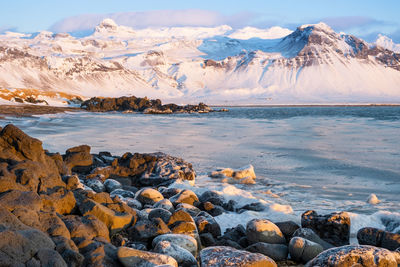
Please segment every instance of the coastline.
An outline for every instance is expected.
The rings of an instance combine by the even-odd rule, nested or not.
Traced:
[[[5,117],[3,116],[24,117],[29,117],[34,115],[38,115],[53,114],[67,112],[65,111],[76,112],[83,111],[82,109],[75,107],[65,107],[37,105],[23,104],[19,104],[21,105],[0,105],[0,116]]]

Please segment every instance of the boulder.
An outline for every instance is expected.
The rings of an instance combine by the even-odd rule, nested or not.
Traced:
[[[250,164],[238,169],[233,172],[232,177],[235,179],[241,179],[249,177],[249,178],[254,179],[256,178],[256,173],[255,175],[254,167]]]
[[[60,187],[46,194],[42,194],[40,195],[42,199],[44,210],[50,211],[54,211],[60,214],[69,214],[75,209],[76,205],[76,200],[74,195],[72,191],[67,190],[63,187]]]
[[[162,208],[167,210],[171,212],[172,214],[175,210],[175,209],[172,203],[169,199],[165,198],[157,202],[153,205],[153,208]]]
[[[23,208],[30,208],[28,209],[35,211],[39,211],[44,206],[40,197],[37,193],[29,191],[27,192],[16,190],[10,190],[12,191],[5,192],[0,194],[0,206],[1,206],[9,210],[9,211],[13,211],[14,209]]]
[[[287,259],[288,253],[288,248],[286,245],[280,244],[272,244],[260,242],[254,244],[247,247],[246,250],[250,252],[256,253],[260,253],[269,257],[275,261],[283,261]]]
[[[131,240],[140,241],[146,243],[151,239],[157,236],[165,234],[172,233],[171,232],[167,225],[159,218],[153,218],[153,220],[144,219],[140,220],[133,226],[129,228],[128,229],[129,239]]]
[[[302,262],[305,263],[309,261],[315,257],[324,250],[322,246],[318,244],[303,238],[299,237],[293,237],[289,243],[289,251],[291,258],[292,259],[298,262]]]
[[[187,204],[194,205],[194,203],[199,202],[199,200],[197,196],[193,191],[186,189],[173,196],[169,199],[175,206],[181,203],[185,203]]]
[[[97,193],[103,192],[106,191],[106,188],[100,179],[94,178],[92,179],[87,179],[86,181],[86,185],[91,188],[91,189]]]
[[[200,212],[203,212],[200,209],[192,205],[184,203],[183,203],[176,205],[176,210],[181,210],[181,209],[185,211],[191,215],[193,217],[197,216]]]
[[[211,233],[214,237],[217,237],[221,235],[221,229],[219,225],[213,217],[205,212],[201,212],[194,218],[199,234],[207,233]]]
[[[159,242],[158,242],[153,250],[154,252],[170,256],[174,258],[177,262],[179,266],[186,267],[190,267],[194,266],[197,267],[197,262],[195,257],[187,250],[179,246],[168,241],[161,241]]]
[[[204,249],[200,252],[200,258],[201,266],[204,267],[218,266],[221,267],[226,266],[249,267],[277,267],[276,263],[269,257],[258,253],[251,253],[246,251],[234,249],[234,248],[223,246],[217,246],[213,247],[209,247]]]
[[[168,223],[172,215],[172,213],[167,210],[160,208],[156,208],[151,210],[148,216],[148,219],[151,220],[154,218],[158,218],[162,219],[165,223]]]
[[[154,248],[159,242],[166,241],[179,246],[189,251],[192,255],[196,257],[198,249],[198,242],[192,237],[188,235],[180,234],[163,234],[165,235],[160,235],[153,239],[152,244]]]
[[[325,250],[333,247],[333,245],[321,239],[312,229],[306,228],[300,228],[294,232],[292,236],[295,237],[301,237],[308,240],[321,245],[324,249]]]
[[[275,223],[279,228],[285,237],[287,242],[288,243],[292,237],[295,231],[301,227],[296,223],[292,221],[285,221],[283,222],[279,222]]]
[[[211,215],[215,217],[216,216],[218,216],[224,213],[224,209],[221,206],[215,205],[210,202],[205,202],[200,204],[199,208],[205,211]]]
[[[157,202],[165,198],[163,196],[161,193],[154,189],[150,188],[140,189],[135,195],[135,198],[144,205],[153,205]]]
[[[92,156],[90,153],[90,146],[86,145],[82,145],[80,146],[74,147],[67,150],[65,155],[63,155],[63,159],[68,169],[74,171],[79,172],[83,171],[84,172],[88,172],[88,170],[90,170],[89,166],[92,165],[93,161]]]
[[[156,253],[149,252],[138,250],[126,247],[118,247],[118,258],[122,265],[126,267],[147,267],[163,265],[168,265],[178,267],[177,261],[173,258],[169,256]]]
[[[104,183],[104,185],[106,189],[106,191],[110,193],[117,189],[122,189],[122,184],[119,182],[113,179],[107,179]]]
[[[239,242],[240,239],[244,237],[246,237],[246,230],[243,225],[240,224],[236,226],[237,227],[227,229],[222,237],[222,238],[230,240],[237,242]]]
[[[350,218],[347,212],[334,213],[325,215],[319,215],[314,211],[310,210],[303,213],[301,219],[301,224],[303,228],[310,228],[325,241],[336,246],[341,246],[349,244],[350,232]]]
[[[268,220],[264,219],[253,219],[247,223],[246,230],[246,236],[250,243],[264,242],[274,244],[285,244],[286,240],[279,228],[274,224]]]
[[[110,197],[113,198],[116,196],[120,197],[121,198],[133,198],[135,197],[135,193],[131,191],[122,189],[117,189],[113,190],[110,194]]]
[[[324,251],[317,256],[306,264],[306,267],[323,266],[341,266],[345,267],[358,266],[395,267],[399,266],[397,264],[395,255],[387,249],[379,248],[371,246],[363,245],[349,245],[345,246],[334,248]]]
[[[357,238],[360,245],[371,245],[373,246],[385,248],[393,251],[400,247],[400,234],[393,233],[375,228],[370,227],[367,227],[360,229],[357,234]]]
[[[66,267],[68,266],[62,257],[57,251],[49,249],[40,249],[35,256],[36,259],[40,262],[40,266],[44,266],[61,267]]]
[[[199,201],[204,203],[205,202],[209,202],[215,205],[222,206],[223,206],[226,201],[226,199],[216,191],[210,190],[212,191],[207,191],[202,194],[199,198]]]

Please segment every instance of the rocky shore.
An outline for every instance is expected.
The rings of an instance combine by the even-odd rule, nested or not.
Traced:
[[[43,149],[41,141],[31,137],[13,125],[8,125],[0,130],[0,266],[199,266],[203,267],[220,266],[379,266],[394,267],[400,265],[400,234],[373,228],[359,229],[357,236],[359,245],[349,245],[351,223],[349,215],[345,212],[321,215],[313,211],[305,211],[301,217],[301,225],[291,221],[273,222],[265,218],[254,219],[222,232],[214,217],[227,213],[232,216],[244,209],[255,210],[261,208],[256,205],[243,206],[232,200],[228,201],[216,191],[206,191],[200,195],[189,189],[178,189],[172,184],[182,179],[194,184],[197,175],[191,164],[181,159],[161,153],[112,155],[108,152],[92,153],[87,145],[70,148],[64,154],[52,153]],[[217,178],[227,177],[252,183],[256,179],[253,167],[238,170],[224,169],[211,174]]]
[[[133,96],[128,97],[124,95],[123,97],[113,98],[104,98],[94,97],[90,99],[85,101],[81,104],[81,108],[88,111],[99,112],[115,111],[128,112],[141,112],[147,114],[161,114],[184,113],[198,113],[221,112],[228,111],[225,109],[214,110],[202,102],[197,105],[188,105],[182,106],[175,104],[162,104],[161,100],[157,99],[155,100],[151,100],[146,97],[142,98],[137,97]]]

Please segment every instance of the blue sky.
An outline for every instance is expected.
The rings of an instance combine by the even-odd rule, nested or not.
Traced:
[[[62,31],[84,31],[96,24],[103,18],[109,16],[121,24],[129,24],[134,27],[141,28],[147,25],[152,26],[215,26],[219,24],[227,24],[235,28],[246,26],[267,27],[277,25],[293,29],[299,25],[324,21],[337,31],[342,31],[362,37],[370,41],[376,37],[378,33],[383,33],[400,43],[400,17],[398,13],[400,6],[400,0],[308,0],[278,0],[274,1],[262,0],[232,1],[218,0],[187,1],[179,0],[149,0],[145,1],[119,0],[72,0],[66,1],[42,0],[38,1],[26,0],[15,0],[13,1],[3,1],[0,10],[0,31],[11,30],[23,32],[34,32],[43,30]]]

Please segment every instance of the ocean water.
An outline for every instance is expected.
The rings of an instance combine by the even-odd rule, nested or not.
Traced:
[[[108,113],[89,113],[85,112],[38,116],[30,118],[6,118],[1,124],[13,123],[31,135],[43,141],[43,146],[50,151],[63,153],[67,148],[82,144],[90,144],[93,152],[108,151],[120,156],[125,152],[153,152],[160,151],[183,158],[192,163],[197,172],[196,187],[199,192],[212,188],[243,204],[251,202],[260,201],[269,207],[262,215],[270,218],[299,220],[302,212],[311,209],[324,213],[335,211],[349,211],[352,217],[353,231],[368,225],[384,228],[383,218],[400,221],[400,107],[391,106],[343,107],[233,107],[226,113],[159,115]],[[217,179],[207,178],[207,173],[219,167],[238,168],[248,164],[253,164],[257,177],[255,185],[226,184]],[[228,214],[221,216],[220,223],[227,227],[261,215],[255,212],[248,212],[234,219]],[[382,201],[377,205],[368,204],[366,200],[373,192]]]

